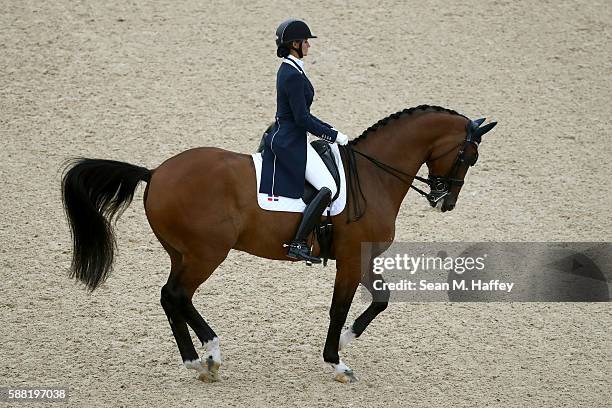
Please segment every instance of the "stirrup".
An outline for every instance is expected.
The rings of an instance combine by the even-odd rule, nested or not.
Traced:
[[[312,257],[310,249],[306,243],[298,242],[293,242],[289,245],[285,244],[284,246],[289,248],[287,255],[290,259],[303,260],[309,265],[314,263],[318,264],[322,262],[321,258],[313,256]]]

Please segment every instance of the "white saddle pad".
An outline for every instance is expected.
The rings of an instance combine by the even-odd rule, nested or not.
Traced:
[[[295,199],[281,196],[270,197],[266,193],[259,193],[259,187],[261,179],[262,158],[261,153],[253,153],[252,156],[256,172],[257,200],[260,207],[265,210],[275,211],[296,212],[303,212],[306,206],[305,202],[300,198]],[[332,216],[339,214],[343,211],[346,203],[346,179],[338,146],[335,143],[330,145],[337,165],[338,165],[340,180],[340,191],[337,199],[328,207]]]

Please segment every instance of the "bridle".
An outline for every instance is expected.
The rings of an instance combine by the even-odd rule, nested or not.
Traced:
[[[440,201],[449,196],[453,186],[462,186],[465,181],[456,177],[463,166],[467,165],[469,167],[474,166],[478,159],[478,147],[481,141],[481,134],[476,131],[484,121],[484,118],[474,121],[469,121],[466,126],[466,137],[463,141],[444,153],[439,155],[432,159],[427,160],[428,163],[432,163],[444,157],[460,148],[453,165],[447,174],[443,176],[435,175],[429,175],[427,179],[416,175],[408,174],[387,164],[381,162],[374,158],[351,147],[351,151],[360,155],[368,160],[381,169],[397,178],[406,184],[411,188],[426,198],[432,207],[436,207]],[[402,176],[414,179],[426,184],[430,187],[430,193],[427,193],[406,180]],[[475,156],[469,160],[466,159],[466,148],[471,145],[475,148]]]

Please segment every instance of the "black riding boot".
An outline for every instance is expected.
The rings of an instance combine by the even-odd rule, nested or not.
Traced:
[[[331,198],[331,190],[324,186],[314,197],[304,210],[303,217],[297,231],[295,238],[289,246],[288,257],[295,259],[299,259],[314,263],[321,263],[321,258],[310,255],[310,248],[307,243],[307,239],[309,235],[313,230],[315,226],[320,220],[323,210],[329,205]]]

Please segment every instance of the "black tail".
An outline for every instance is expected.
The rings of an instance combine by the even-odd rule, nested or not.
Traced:
[[[73,243],[73,255],[70,276],[84,282],[91,291],[97,288],[108,276],[112,268],[114,250],[116,245],[112,225],[113,218],[118,217],[131,203],[136,188],[140,181],[150,182],[151,171],[145,168],[117,161],[81,158],[72,160],[65,168],[62,183],[62,196],[64,207],[72,233]]]

